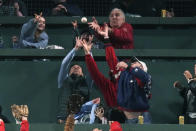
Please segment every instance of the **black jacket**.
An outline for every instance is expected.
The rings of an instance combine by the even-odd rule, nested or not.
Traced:
[[[196,112],[196,79],[194,80],[195,79],[191,80],[188,84],[188,87],[185,87],[181,85],[178,86],[181,86],[180,90],[179,94],[180,92],[180,94],[184,99],[184,103],[183,110],[184,114],[188,112]]]

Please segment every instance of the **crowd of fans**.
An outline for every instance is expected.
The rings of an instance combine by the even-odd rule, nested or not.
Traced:
[[[75,37],[73,49],[66,55],[62,62],[59,73],[58,78],[59,97],[58,102],[58,111],[57,118],[59,123],[65,123],[65,131],[73,131],[74,124],[90,124],[97,123],[108,124],[110,120],[110,131],[116,130],[121,131],[122,129],[119,123],[137,124],[139,120],[139,116],[142,116],[144,120],[144,124],[151,124],[151,116],[149,112],[150,106],[149,102],[151,98],[151,76],[148,72],[148,68],[146,64],[135,57],[128,61],[120,60],[117,57],[115,53],[115,49],[134,49],[133,30],[131,24],[126,23],[126,15],[131,15],[146,16],[139,11],[135,14],[131,14],[132,10],[129,10],[132,3],[129,1],[114,1],[113,8],[109,14],[109,23],[99,24],[95,17],[88,24],[90,30],[80,33],[78,30],[77,21],[72,22]],[[49,10],[43,13],[35,14],[35,16],[22,26],[20,37],[14,36],[12,38],[14,48],[32,48],[43,49],[47,47],[49,37],[45,31],[45,19],[43,16],[47,13],[53,16],[81,16],[85,14],[78,5],[75,5],[65,0],[60,0]],[[184,108],[185,108],[184,112],[186,123],[191,124],[196,123],[195,102],[195,87],[196,89],[195,79],[189,71],[185,71],[184,75],[188,82],[188,88],[184,87],[178,82],[174,82],[174,87],[178,89],[180,93],[185,99]],[[106,59],[109,69],[110,79],[107,78],[100,72],[94,59],[91,50],[95,43],[94,38],[100,41],[104,50],[105,48]],[[24,4],[26,4],[19,0],[10,0],[6,1],[0,0],[0,15],[16,15],[22,17],[28,14]],[[27,120],[28,116],[28,107],[24,105],[20,106],[14,105],[12,107],[12,112],[15,119],[21,123],[21,131],[29,131],[29,124]],[[79,49],[84,49],[86,66],[88,71],[84,73],[82,68],[79,64],[70,65],[77,52]],[[102,107],[101,103],[100,97],[90,100],[89,96],[93,87],[97,86],[102,94],[107,105]],[[0,114],[0,131],[5,131],[4,122],[9,122],[6,117]],[[150,11],[153,15],[157,15],[156,9]],[[97,128],[92,131],[101,131]],[[195,67],[195,75],[196,73],[196,65]],[[150,7],[151,10],[154,7]]]

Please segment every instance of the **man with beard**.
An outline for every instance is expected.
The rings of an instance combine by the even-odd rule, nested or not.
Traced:
[[[36,48],[41,49],[45,48],[48,44],[48,36],[46,32],[45,31],[45,19],[46,18],[42,17],[42,13],[39,15],[35,14],[35,18],[30,20],[22,26],[22,28],[20,38],[20,43],[22,47],[29,48]]]
[[[60,71],[58,77],[58,88],[60,88],[59,96],[58,101],[58,107],[59,105],[57,117],[59,123],[61,123],[67,118],[65,117],[69,114],[66,114],[67,104],[69,98],[72,94],[76,94],[80,95],[84,98],[84,102],[87,102],[89,99],[91,85],[93,84],[89,74],[88,76],[88,72],[86,76],[85,77],[81,66],[77,64],[73,65],[70,69],[70,64],[74,57],[77,51],[82,47],[81,42],[83,38],[82,37],[80,38],[76,37],[76,42],[75,46],[67,55],[63,60],[61,66]],[[91,43],[93,38],[92,36],[88,36],[88,42],[90,42]]]

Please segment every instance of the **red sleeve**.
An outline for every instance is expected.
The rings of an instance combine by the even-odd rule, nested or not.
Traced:
[[[106,56],[106,60],[110,69],[110,72],[111,70],[113,74],[115,74],[119,71],[116,70],[116,66],[118,62],[114,49],[114,47],[112,46],[107,46],[105,49]]]
[[[108,106],[113,107],[115,107],[117,104],[117,96],[116,91],[117,93],[117,88],[116,84],[113,83],[108,79],[99,71],[97,66],[94,60],[91,56],[92,55],[86,55],[85,58],[86,64],[89,72],[92,78],[95,82],[96,84],[100,89]]]
[[[0,124],[0,131],[5,131],[5,125],[3,121],[1,121]]]
[[[127,23],[125,23],[121,26],[123,27],[117,28],[113,28],[112,31],[111,37],[116,40],[119,41],[121,41],[123,43],[128,43],[126,44],[133,43],[133,29],[131,25]]]
[[[21,124],[21,126],[20,131],[29,131],[29,124],[27,120],[23,120]]]
[[[94,60],[91,56],[92,55],[86,55],[85,58],[86,64],[89,72],[92,78],[95,82],[97,86],[102,87],[104,87],[108,85],[108,83],[111,83],[110,80],[107,79],[99,70]]]

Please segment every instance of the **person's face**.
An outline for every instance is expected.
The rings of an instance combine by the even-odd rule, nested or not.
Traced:
[[[42,17],[41,17],[38,22],[38,24],[37,28],[41,31],[43,31],[45,28],[45,19]]]
[[[73,74],[80,76],[83,76],[82,68],[78,65],[73,65],[70,70],[70,75]]]
[[[123,14],[120,10],[116,9],[112,10],[112,12],[110,14],[109,18],[110,22],[110,26],[116,28],[120,27],[125,21],[125,18]]]
[[[12,41],[13,43],[18,42],[18,37],[16,36],[12,36]]]
[[[138,62],[135,62],[131,64],[131,67],[134,68],[138,67],[139,68],[143,70],[144,70],[142,64]]]

